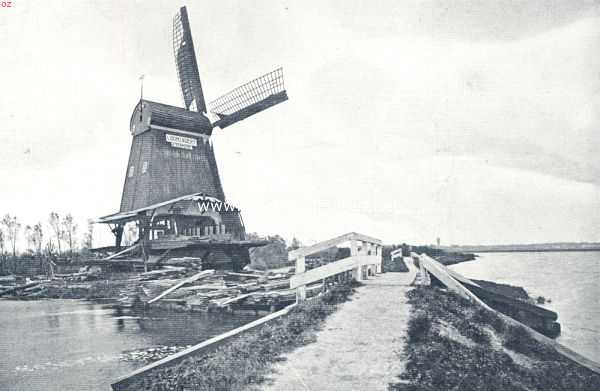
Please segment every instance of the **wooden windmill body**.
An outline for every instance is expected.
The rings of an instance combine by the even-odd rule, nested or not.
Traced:
[[[116,246],[120,247],[123,227],[127,222],[136,221],[140,228],[140,241],[144,242],[147,251],[180,251],[184,256],[194,252],[208,258],[209,253],[216,257],[216,263],[231,264],[235,270],[248,262],[247,248],[260,244],[246,240],[244,226],[240,211],[227,203],[220,178],[211,139],[213,129],[227,127],[267,108],[287,100],[281,67],[233,90],[211,103],[211,112],[217,120],[210,122],[200,80],[186,7],[182,7],[175,17],[173,25],[173,45],[176,67],[185,107],[178,107],[142,99],[135,106],[130,122],[130,131],[133,138],[127,167],[119,212],[99,219],[101,223],[112,224],[116,239]]]

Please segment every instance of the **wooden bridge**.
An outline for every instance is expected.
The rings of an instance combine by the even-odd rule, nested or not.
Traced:
[[[290,281],[290,288],[297,289],[297,301],[300,302],[306,299],[306,285],[314,282],[321,281],[329,277],[351,273],[353,279],[360,281],[364,280],[370,275],[374,275],[382,272],[382,245],[380,240],[358,233],[352,232],[314,245],[301,248],[290,252],[288,256],[288,260],[296,262],[295,274]],[[307,271],[305,258],[309,255],[314,254],[347,242],[350,244],[350,257],[345,258]]]

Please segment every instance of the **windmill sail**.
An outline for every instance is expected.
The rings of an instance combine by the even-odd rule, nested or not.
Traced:
[[[283,72],[282,68],[278,68],[233,90],[210,103],[211,112],[218,116],[219,120],[212,125],[218,126],[222,129],[288,99],[284,86]]]
[[[184,102],[186,109],[206,113],[206,106],[202,90],[192,37],[186,8],[184,5],[175,16],[173,20],[173,45],[176,67]]]

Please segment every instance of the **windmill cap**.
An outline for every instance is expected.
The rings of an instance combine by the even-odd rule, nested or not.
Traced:
[[[140,100],[134,109],[131,117],[130,128],[132,134],[139,134],[149,130],[152,125],[167,128],[189,131],[210,136],[213,128],[209,119],[202,113],[187,110],[183,108],[146,100]]]

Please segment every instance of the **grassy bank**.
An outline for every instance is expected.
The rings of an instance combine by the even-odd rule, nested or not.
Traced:
[[[260,328],[242,335],[212,352],[199,356],[190,358],[173,367],[155,371],[150,373],[138,383],[130,386],[131,390],[158,390],[230,391],[248,389],[261,384],[270,373],[272,364],[280,360],[283,354],[315,340],[315,332],[319,330],[325,318],[334,312],[337,304],[346,300],[355,291],[352,285],[343,285],[334,288],[318,299],[309,303],[302,304],[292,310],[288,315],[268,323]]]
[[[408,294],[412,309],[408,330],[408,338],[405,348],[407,359],[406,371],[401,375],[401,381],[390,386],[391,390],[404,391],[465,390],[501,390],[505,391],[548,390],[600,390],[600,376],[572,362],[530,337],[523,328],[509,325],[495,314],[480,308],[452,293],[434,288],[424,287],[412,290]]]

